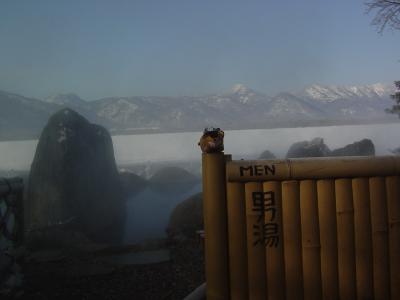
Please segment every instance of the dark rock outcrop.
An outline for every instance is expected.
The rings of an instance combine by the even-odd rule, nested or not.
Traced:
[[[395,155],[400,155],[400,147],[390,150],[391,153]]]
[[[177,167],[167,167],[162,169],[157,172],[150,178],[149,183],[150,187],[156,191],[165,192],[178,191],[176,190],[186,191],[190,190],[194,185],[201,180],[197,177],[184,169]]]
[[[189,238],[196,238],[196,230],[203,230],[203,202],[202,193],[197,194],[192,196],[186,200],[177,205],[171,214],[167,228],[167,234],[170,239]]]
[[[357,141],[342,148],[334,149],[336,150],[331,151],[330,156],[374,156],[375,154],[375,148],[373,142],[369,139],[362,139],[364,140]]]
[[[117,243],[122,240],[125,217],[125,205],[118,172],[115,161],[112,141],[109,133],[103,127],[90,123],[83,117],[71,109],[63,109],[51,116],[41,135],[30,172],[27,210],[29,214],[28,227],[35,232],[54,226],[72,226],[76,230],[83,233],[92,240],[100,242]]]
[[[329,148],[328,147],[324,142],[323,138],[322,138],[317,137],[310,141],[303,141],[295,143],[290,147],[287,153],[286,158],[292,158],[313,157],[322,157],[329,156],[330,152]]]
[[[148,184],[147,180],[131,172],[127,171],[122,171],[119,173],[124,197],[132,197],[136,195],[142,191],[147,185]]]
[[[259,159],[276,159],[276,157],[273,153],[268,150],[265,150],[264,153],[263,151],[259,157]]]

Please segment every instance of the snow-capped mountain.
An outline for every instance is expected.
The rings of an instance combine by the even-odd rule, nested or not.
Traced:
[[[87,106],[87,101],[84,100],[77,95],[73,93],[68,93],[64,94],[57,94],[44,99],[44,101],[60,105],[69,106],[73,106],[78,107],[83,106]]]
[[[390,85],[378,84],[359,86],[332,86],[312,85],[297,93],[282,92],[274,96],[269,96],[254,90],[242,84],[237,84],[228,92],[215,95],[188,97],[111,97],[93,101],[86,101],[73,94],[62,94],[51,97],[43,101],[3,92],[0,93],[0,104],[3,108],[0,113],[0,138],[4,136],[3,129],[8,128],[12,131],[21,127],[32,128],[37,131],[46,122],[49,115],[62,107],[69,107],[82,114],[92,122],[100,124],[115,133],[146,131],[158,132],[192,130],[200,130],[207,126],[216,126],[228,129],[261,128],[284,126],[332,124],[345,123],[397,121],[396,116],[385,113],[385,109],[391,107],[393,103],[389,95],[394,93],[394,88]],[[21,121],[20,115],[27,116]]]
[[[231,91],[223,94],[200,97],[178,97],[174,98],[160,97],[138,97],[108,98],[93,102],[93,108],[99,116],[131,129],[140,128],[157,128],[165,130],[196,130],[206,126],[219,126],[227,128],[245,128],[279,126],[289,126],[302,123],[306,124],[344,122],[395,120],[396,117],[385,113],[385,108],[391,107],[392,101],[389,95],[394,91],[392,87],[381,84],[348,87],[313,85],[298,93],[291,93],[285,92],[271,97],[240,84],[236,84]]]
[[[266,95],[261,94],[257,92],[242,84],[237,84],[232,87],[230,96],[228,93],[229,98],[230,97],[236,98],[237,101],[243,104],[252,103],[253,103],[266,98]]]
[[[385,118],[384,112],[386,108],[391,107],[393,103],[389,96],[395,92],[395,88],[390,85],[380,84],[376,84],[360,86],[350,86],[346,87],[338,86],[330,86],[312,85],[299,94],[299,96],[309,100],[312,105],[321,109],[327,112],[329,116],[341,119],[351,118],[356,119],[374,119]]]
[[[35,99],[26,97],[11,93],[0,91],[0,139],[28,138],[32,136],[37,136],[43,128],[52,112],[56,109],[57,105],[51,104]]]
[[[321,109],[317,106],[313,105],[306,99],[290,93],[280,93],[272,99],[269,109],[266,111],[266,115],[270,118],[298,119],[317,119],[323,117],[327,113]]]
[[[381,84],[380,82],[376,84],[360,86],[350,86],[346,87],[340,86],[323,86],[315,84],[308,87],[303,91],[303,96],[310,99],[327,103],[328,102],[332,102],[340,99],[363,98],[381,98],[386,96],[394,92],[394,88],[390,85]]]
[[[91,102],[83,100],[82,98],[77,95],[73,93],[65,93],[63,94],[57,94],[44,99],[44,101],[53,104],[57,105],[57,109],[63,108],[67,107],[76,111],[83,115],[87,119],[91,120],[91,122],[101,124],[107,127],[113,127],[113,122],[107,118],[103,118],[101,114],[93,110]]]

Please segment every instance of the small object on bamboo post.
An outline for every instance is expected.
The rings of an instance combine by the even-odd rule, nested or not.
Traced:
[[[198,144],[200,146],[203,153],[216,153],[223,152],[224,150],[223,137],[224,139],[224,132],[219,128],[215,128],[211,127],[209,128],[205,128]]]

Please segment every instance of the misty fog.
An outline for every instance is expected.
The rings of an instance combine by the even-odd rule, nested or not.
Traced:
[[[283,193],[264,187],[263,191],[247,189],[238,214],[228,207],[230,219],[226,220],[225,199],[211,188],[219,181],[205,177],[205,210],[203,206],[202,153],[229,153],[233,160],[271,158],[360,155],[400,155],[400,104],[399,52],[400,44],[400,0],[316,1],[92,1],[21,1],[3,0],[0,6],[0,299],[186,299],[190,292],[205,293],[223,299],[233,296],[243,299],[267,292],[270,298],[276,291],[287,294],[275,298],[291,298],[290,292],[303,290],[305,298],[391,298],[379,292],[392,293],[392,298],[400,299],[398,271],[387,262],[398,262],[400,231],[391,222],[400,218],[395,200],[400,185],[399,170],[395,171],[396,181],[386,181],[384,202],[383,181],[379,178],[379,187],[367,190],[368,180],[352,181],[353,201],[338,194],[346,188],[340,185],[336,191],[323,187],[330,200],[321,202],[309,186],[300,191],[301,197],[288,198],[297,208],[285,209]],[[223,234],[238,240],[240,247],[232,251]],[[277,247],[273,252],[251,249],[263,245]],[[290,228],[293,220],[298,223],[292,237]],[[208,201],[210,194],[217,195],[219,201]],[[358,290],[366,282],[370,291]],[[232,236],[231,219],[235,219],[235,229]],[[307,297],[308,289],[312,292],[320,296]],[[341,296],[324,291],[329,287]],[[342,202],[353,208],[341,209]],[[322,243],[326,235],[332,243]],[[257,240],[251,242],[251,229]],[[326,206],[322,215],[320,202]],[[271,220],[264,218],[271,210]],[[356,296],[346,295],[352,289]]]
[[[168,193],[161,193],[148,188],[135,197],[130,198],[126,205],[127,217],[125,237],[124,241],[129,244],[136,243],[144,240],[161,238],[166,236],[165,230],[171,213],[177,204],[185,200],[191,196],[201,191],[201,186],[200,182],[188,191],[184,191],[177,189]]]
[[[400,124],[395,123],[391,124],[356,125],[315,127],[245,130],[225,131],[225,153],[232,154],[234,159],[249,158],[257,158],[261,152],[267,149],[274,153],[277,157],[284,157],[291,144],[304,140],[309,140],[315,137],[323,137],[324,141],[331,149],[341,147],[358,140],[365,138],[371,139],[374,143],[377,155],[389,155],[391,150],[400,146],[399,137]],[[153,134],[145,135],[129,135],[113,136],[114,151],[117,165],[150,163],[168,161],[185,161],[200,160],[201,152],[197,144],[202,132],[187,132],[185,133]],[[10,141],[0,142],[0,165],[2,170],[28,170],[33,158],[37,141]]]
[[[165,193],[147,187],[137,195],[128,199],[126,206],[127,216],[125,238],[125,243],[131,243],[150,238],[160,238],[165,236],[165,229],[171,212],[176,205],[190,196],[201,191],[201,166],[200,162],[201,152],[197,144],[201,133],[197,132],[182,133],[135,135],[114,136],[113,141],[116,160],[120,170],[128,169],[143,177],[148,179],[158,170],[166,166],[178,166],[197,176],[199,182],[189,190],[182,191],[178,187]],[[251,130],[225,131],[225,153],[233,154],[233,159],[257,159],[264,150],[269,150],[279,158],[284,158],[288,149],[295,142],[312,139],[316,137],[322,137],[330,149],[335,149],[365,138],[371,139],[375,145],[376,155],[390,155],[390,151],[400,146],[399,137],[400,124],[388,124],[316,127],[296,128],[286,128]],[[7,141],[0,143],[0,163],[3,174],[12,174],[19,171],[27,171],[32,160],[37,141]]]

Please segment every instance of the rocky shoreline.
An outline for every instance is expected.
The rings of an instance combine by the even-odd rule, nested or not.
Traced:
[[[150,264],[128,265],[115,264],[104,261],[104,253],[91,253],[54,257],[50,260],[28,261],[22,264],[23,282],[21,288],[12,295],[8,295],[9,299],[133,299],[182,299],[205,281],[204,274],[204,258],[203,247],[200,240],[187,240],[167,245],[170,257],[168,261]]]

